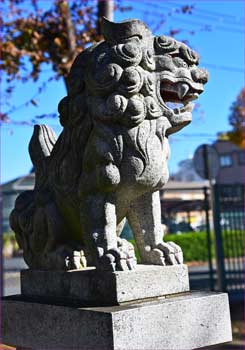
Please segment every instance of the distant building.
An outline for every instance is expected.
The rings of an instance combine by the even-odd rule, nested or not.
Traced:
[[[226,140],[217,140],[212,145],[218,153],[220,169],[216,178],[216,183],[221,184],[244,184],[244,167],[245,163],[244,154],[245,156],[244,150],[238,147],[234,144]],[[193,163],[193,159],[185,159],[178,163],[179,168],[177,172],[171,176],[170,180],[184,182],[196,182],[204,180],[195,172]]]
[[[2,197],[1,195],[2,203],[2,215],[1,230],[2,232],[6,232],[10,230],[9,221],[9,216],[14,207],[15,200],[18,195],[22,192],[28,190],[32,190],[34,187],[35,178],[35,174],[34,173],[30,173],[26,175],[18,178],[17,178],[6,183],[1,185],[1,191]]]
[[[224,140],[217,140],[213,145],[217,152],[219,156],[219,161],[220,169],[218,174],[216,178],[216,182],[220,184],[244,184],[244,150],[238,147],[234,144],[228,141]]]
[[[160,196],[163,216],[175,217],[176,221],[185,221],[190,223],[195,226],[198,224],[202,224],[204,220],[203,213],[199,212],[203,210],[203,188],[209,186],[207,181],[202,180],[198,182],[188,181],[183,182],[170,180],[161,192]],[[22,192],[27,190],[31,190],[34,188],[35,174],[32,172],[24,176],[17,178],[2,185],[1,187],[3,203],[2,208],[2,232],[6,232],[10,230],[9,219],[10,212],[13,210],[16,197]]]
[[[170,180],[164,187],[160,192],[161,205],[162,217],[162,222],[168,226],[169,232],[176,233],[175,229],[171,228],[171,226],[182,223],[182,227],[185,222],[184,228],[179,231],[185,232],[204,227],[206,222],[204,196],[205,198],[204,190],[205,188],[209,194],[209,181],[205,180],[197,181],[172,181]],[[170,225],[171,221],[173,223]],[[187,225],[189,225],[189,230]]]
[[[180,161],[178,164],[178,171],[172,175],[171,174],[170,180],[180,182],[198,182],[203,180],[196,172],[193,165],[193,159],[191,158]]]

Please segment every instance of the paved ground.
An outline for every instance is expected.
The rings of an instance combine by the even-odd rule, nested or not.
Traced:
[[[5,296],[8,295],[20,294],[20,270],[27,268],[27,266],[24,261],[22,257],[16,257],[14,258],[8,259],[4,259],[3,264],[4,272],[3,281],[3,285],[4,289],[3,293]]]

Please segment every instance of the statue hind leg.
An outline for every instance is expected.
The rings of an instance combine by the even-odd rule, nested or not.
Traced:
[[[17,241],[19,245],[23,250],[23,256],[28,266],[32,269],[45,269],[49,270],[58,269],[64,270],[77,269],[86,264],[85,258],[82,249],[78,245],[73,242],[68,242],[63,239],[67,230],[68,230],[54,202],[46,196],[46,200],[44,202],[45,193],[42,193],[42,204],[34,191],[26,191],[18,196],[13,210],[10,217],[10,224],[16,235]]]
[[[69,230],[55,202],[55,197],[49,182],[49,168],[51,153],[56,141],[56,137],[52,129],[44,125],[36,125],[29,146],[30,155],[35,168],[35,187],[33,191],[26,191],[18,196],[15,203],[15,207],[10,216],[10,225],[15,232],[18,243],[23,250],[23,254],[26,262],[30,268],[35,269],[48,269],[46,270],[59,269],[65,270],[72,269],[77,269],[81,267],[85,264],[85,259],[80,245],[70,241],[66,238],[66,234]]]
[[[132,203],[128,212],[127,217],[135,237],[136,243],[140,253],[142,264],[167,265],[179,264],[183,263],[183,256],[181,248],[173,242],[164,243],[163,238],[163,230],[161,224],[161,212],[159,192],[152,193],[147,193],[140,197]]]

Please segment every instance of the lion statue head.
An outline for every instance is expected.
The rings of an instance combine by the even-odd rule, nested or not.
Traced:
[[[61,125],[66,126],[90,115],[94,121],[101,121],[105,123],[120,123],[130,128],[138,125],[145,119],[155,119],[164,116],[169,120],[172,127],[168,129],[168,134],[175,132],[191,122],[192,116],[193,102],[203,91],[203,85],[208,81],[208,74],[206,70],[198,67],[199,56],[185,44],[166,36],[154,36],[143,22],[139,20],[129,20],[119,23],[113,23],[103,18],[102,30],[105,40],[92,46],[79,54],[72,66],[68,81],[68,96],[61,100],[59,107]]]

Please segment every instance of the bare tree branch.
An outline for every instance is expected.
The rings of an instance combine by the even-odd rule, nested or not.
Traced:
[[[76,37],[74,25],[71,17],[70,10],[69,6],[68,1],[62,0],[64,1],[58,1],[58,6],[63,17],[65,21],[67,29],[68,42],[69,48],[69,59],[73,58],[74,55],[75,57],[77,45],[76,44]]]

